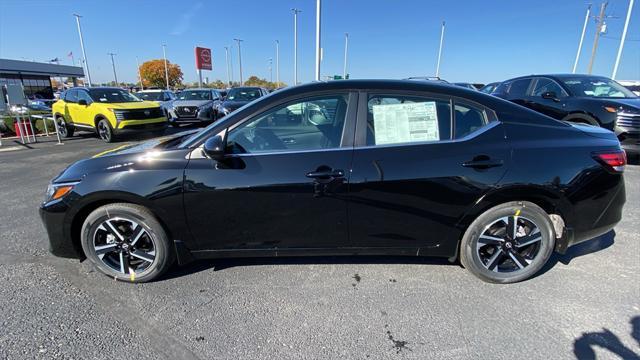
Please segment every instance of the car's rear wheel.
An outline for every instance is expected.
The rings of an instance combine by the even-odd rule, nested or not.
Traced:
[[[74,130],[73,126],[66,123],[65,119],[61,116],[59,116],[55,119],[58,131],[61,138],[69,138],[73,136]]]
[[[115,138],[115,137],[112,129],[109,123],[106,119],[102,119],[98,121],[96,128],[97,133],[100,138],[104,141],[108,143],[114,142]]]
[[[81,232],[81,244],[84,252],[88,259],[103,273],[118,280],[129,282],[145,282],[155,280],[165,272],[173,263],[174,255],[167,236],[163,228],[150,211],[142,206],[124,203],[117,203],[103,206],[93,211],[84,222]]]
[[[545,265],[552,253],[555,242],[555,235],[553,225],[547,213],[535,204],[528,202],[509,202],[489,209],[477,218],[469,227],[465,233],[461,242],[460,257],[462,265],[476,276],[485,281],[496,283],[511,283],[524,280],[534,275]]]

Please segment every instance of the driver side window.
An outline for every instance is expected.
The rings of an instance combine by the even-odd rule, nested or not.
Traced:
[[[294,101],[274,108],[252,119],[247,120],[229,132],[227,142],[231,153],[255,153],[281,151],[296,151],[315,150],[340,147],[341,139],[347,110],[348,100],[347,94],[341,94]]]

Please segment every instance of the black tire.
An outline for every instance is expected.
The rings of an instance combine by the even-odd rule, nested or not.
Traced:
[[[56,120],[57,127],[61,138],[68,138],[72,137],[74,133],[74,129],[73,125],[67,124],[63,116],[57,116],[55,122]]]
[[[515,201],[496,206],[486,211],[473,221],[466,231],[461,241],[460,258],[462,265],[473,274],[484,281],[495,283],[512,283],[522,281],[533,276],[546,264],[552,253],[555,245],[555,233],[552,222],[545,211],[533,203],[521,201]],[[518,233],[513,236],[508,233]],[[516,228],[510,224],[517,224]],[[539,233],[533,229],[538,228]]]
[[[146,282],[158,279],[174,262],[175,255],[169,239],[162,226],[151,212],[143,206],[125,203],[115,203],[103,206],[95,210],[86,218],[81,231],[81,245],[86,256],[95,266],[98,270],[110,277],[127,282]],[[133,223],[137,224],[134,228]]]
[[[584,114],[570,114],[561,120],[564,121],[573,122],[575,123],[586,124],[600,127],[600,123],[594,118],[588,115]]]
[[[100,119],[96,125],[96,131],[98,136],[104,141],[108,143],[111,143],[115,141],[115,135],[108,120],[104,119]]]

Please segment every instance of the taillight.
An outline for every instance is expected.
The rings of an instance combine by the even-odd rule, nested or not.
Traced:
[[[603,152],[593,154],[594,159],[598,161],[610,171],[617,173],[622,173],[624,170],[627,163],[626,153],[620,149],[619,151]]]

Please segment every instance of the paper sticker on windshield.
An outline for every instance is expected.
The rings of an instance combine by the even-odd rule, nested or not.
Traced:
[[[439,134],[436,101],[416,103],[395,104],[373,105],[373,114],[376,144],[386,144],[429,141],[435,141],[439,140]]]

